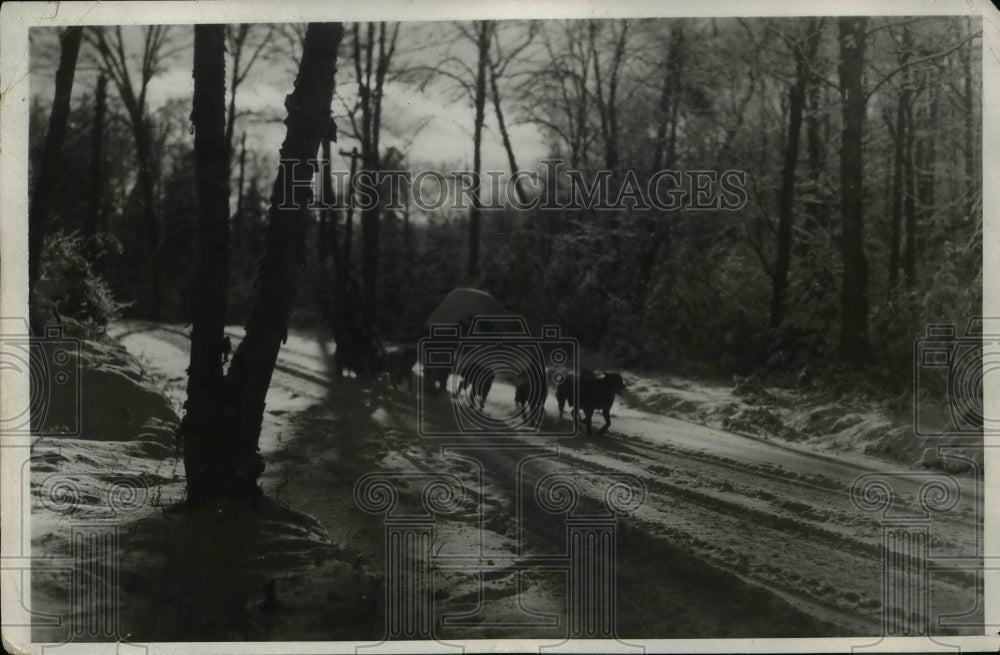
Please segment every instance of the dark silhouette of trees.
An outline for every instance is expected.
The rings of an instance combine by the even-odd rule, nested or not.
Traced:
[[[855,363],[863,362],[868,357],[868,263],[864,248],[864,171],[863,144],[866,97],[863,82],[867,18],[845,17],[838,19],[840,53],[839,78],[842,97],[841,172],[841,205],[842,227],[841,254],[843,269],[841,296],[841,323],[839,357],[843,360]]]
[[[212,435],[211,453],[218,455],[207,468],[212,474],[199,476],[199,483],[189,486],[188,502],[195,506],[220,497],[243,503],[256,501],[261,493],[257,481],[264,467],[258,448],[266,396],[280,347],[287,336],[288,322],[301,281],[305,260],[305,240],[311,221],[310,208],[313,193],[306,183],[315,176],[314,161],[322,140],[335,134],[330,108],[333,95],[336,56],[344,27],[339,23],[314,23],[308,25],[294,91],[286,97],[286,137],[280,151],[281,161],[272,191],[266,250],[260,265],[256,295],[246,328],[246,335],[237,348],[224,383],[224,401],[215,406],[216,415],[210,422],[220,430]],[[224,136],[224,123],[217,126],[223,165],[228,154]],[[219,88],[213,90],[215,103],[224,102],[224,83],[220,77]],[[213,192],[222,199],[228,197],[225,190],[216,187]]]
[[[891,290],[897,286],[900,266],[900,241],[902,233],[904,202],[908,203],[912,201],[908,181],[912,173],[912,167],[908,165],[911,142],[910,135],[912,128],[910,117],[913,92],[911,76],[908,64],[912,51],[912,35],[908,26],[903,25],[900,43],[899,64],[905,68],[901,75],[901,85],[898,96],[894,128],[893,178],[891,193],[891,223],[889,267],[889,286]]]
[[[778,226],[770,315],[770,328],[780,327],[783,314],[792,250],[792,230],[795,212],[795,187],[801,128],[806,100],[806,92],[812,76],[811,72],[818,47],[822,26],[822,19],[812,19],[802,37],[789,39],[789,43],[795,63],[795,79],[788,91],[789,105],[789,119],[778,201]]]
[[[365,29],[365,36],[362,41],[360,24],[354,23],[352,31],[352,49],[354,69],[358,90],[358,104],[350,114],[351,124],[355,135],[361,143],[362,164],[360,174],[373,181],[377,179],[381,166],[380,142],[381,138],[383,93],[390,66],[395,53],[399,30],[398,23],[390,28],[386,23],[369,22]],[[365,204],[361,209],[362,281],[364,297],[364,312],[369,323],[377,324],[377,287],[379,264],[379,233],[381,213],[381,198],[375,198],[375,202]],[[360,110],[360,125],[355,115]]]
[[[97,251],[95,241],[97,234],[105,229],[104,220],[104,203],[103,198],[105,189],[104,168],[104,134],[106,107],[107,76],[102,73],[98,78],[95,99],[95,109],[92,136],[91,165],[91,176],[88,217],[85,232],[88,241],[91,264],[97,266]]]
[[[493,45],[489,55],[488,67],[489,71],[490,93],[501,139],[506,153],[510,170],[512,175],[519,171],[501,101],[500,80],[512,64],[516,62],[518,57],[532,42],[536,33],[536,23],[530,21],[522,27],[525,31],[525,37],[506,52],[502,49],[498,28],[493,28]],[[523,181],[519,176],[514,185],[514,192],[517,196],[516,200],[523,206],[528,200]]]
[[[476,44],[477,62],[473,92],[474,118],[473,140],[474,144],[471,198],[471,204],[469,216],[469,253],[467,269],[467,275],[470,281],[478,276],[481,224],[480,178],[482,169],[482,135],[485,118],[485,108],[487,89],[487,71],[489,64],[489,55],[493,25],[492,21],[476,21],[473,26],[473,35]]]
[[[154,25],[143,28],[142,50],[137,73],[132,70],[133,57],[126,47],[121,26],[110,28],[94,28],[88,32],[88,40],[97,53],[98,65],[114,84],[125,110],[135,143],[138,183],[141,199],[147,252],[151,268],[149,313],[153,318],[160,315],[163,303],[164,254],[162,246],[163,236],[162,218],[157,213],[155,191],[158,164],[154,156],[153,131],[147,105],[147,94],[150,82],[160,70],[165,59],[172,55],[169,26]]]
[[[195,29],[194,52],[194,92],[192,120],[195,130],[195,154],[198,206],[198,268],[193,289],[191,349],[186,408],[183,426],[185,463],[189,503],[198,506],[216,493],[230,475],[228,470],[234,447],[227,442],[229,419],[224,410],[226,399],[223,363],[229,269],[229,148],[226,136],[225,78],[225,29],[223,25],[197,25]]]
[[[619,163],[618,93],[620,73],[624,57],[629,28],[629,21],[625,20],[612,23],[614,45],[610,64],[608,70],[602,71],[600,50],[597,39],[600,29],[598,21],[590,20],[588,24],[589,43],[593,65],[596,102],[599,114],[600,129],[604,146],[604,165],[608,170],[617,171]],[[606,74],[608,79],[606,90],[601,74]],[[618,31],[614,30],[614,24],[618,24]]]
[[[66,129],[70,106],[70,99],[82,37],[83,27],[75,26],[69,28],[61,35],[60,58],[56,75],[55,96],[48,126],[41,169],[36,180],[29,206],[29,293],[32,293],[39,276],[42,249],[50,218],[50,205],[60,166],[60,158],[66,138]],[[32,323],[37,323],[36,317],[32,317]],[[35,332],[41,326],[35,324]]]

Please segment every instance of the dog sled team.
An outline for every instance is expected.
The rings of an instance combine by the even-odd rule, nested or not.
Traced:
[[[477,411],[484,412],[496,373],[488,364],[472,358],[453,366],[418,367],[419,349],[413,345],[396,345],[384,346],[376,339],[370,348],[359,348],[348,339],[344,342],[338,339],[335,361],[339,374],[351,369],[363,377],[385,376],[394,389],[406,384],[408,391],[413,391],[415,368],[419,369],[424,393],[435,397],[448,388],[448,379],[453,376],[457,379],[457,387],[451,395],[456,396],[466,390],[468,403]],[[568,406],[574,419],[581,418],[590,434],[593,413],[600,411],[605,423],[599,430],[602,435],[610,426],[610,411],[616,396],[624,392],[625,387],[622,375],[609,371],[599,376],[592,371],[584,370],[577,375],[558,366],[552,378],[560,420]],[[474,317],[485,316],[500,317],[507,312],[493,296],[475,289],[456,289],[447,295],[430,316],[425,327],[440,325],[461,325],[468,329]],[[541,361],[522,366],[512,381],[515,391],[513,400],[518,411],[541,418],[544,414],[545,401],[550,392],[546,368]]]

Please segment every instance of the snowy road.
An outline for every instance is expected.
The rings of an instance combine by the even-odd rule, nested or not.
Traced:
[[[261,449],[269,465],[264,488],[319,519],[335,538],[367,544],[378,558],[381,540],[379,519],[357,511],[349,490],[374,461],[377,470],[419,470],[454,474],[466,485],[471,503],[458,515],[441,519],[438,552],[461,557],[476,548],[498,566],[559,543],[563,534],[550,517],[519,512],[525,491],[553,473],[572,477],[585,498],[602,498],[604,478],[618,474],[634,476],[646,488],[645,502],[627,519],[618,537],[619,634],[656,637],[719,635],[720,625],[727,624],[732,636],[803,635],[877,636],[883,631],[883,514],[861,510],[851,496],[851,485],[861,476],[885,478],[896,495],[888,519],[923,517],[920,495],[933,501],[938,482],[959,493],[953,507],[930,517],[928,557],[903,558],[910,573],[890,573],[914,586],[927,562],[932,616],[916,616],[917,625],[929,624],[932,633],[981,632],[967,627],[981,620],[982,595],[975,574],[964,570],[981,550],[981,494],[973,478],[911,470],[854,453],[840,458],[812,452],[807,447],[757,439],[616,404],[609,433],[546,442],[544,456],[525,460],[544,444],[530,438],[509,440],[504,448],[441,450],[441,442],[418,436],[416,396],[379,382],[364,387],[353,379],[331,381],[327,366],[334,344],[316,335],[292,332],[282,349],[269,396]],[[131,323],[117,325],[111,333],[160,376],[177,404],[183,399],[188,340],[182,327]],[[495,599],[515,595],[520,588],[534,611],[553,610],[555,582],[542,576],[527,585],[520,575],[495,573]],[[486,412],[505,415],[512,411],[514,388],[499,381],[493,385]],[[472,582],[456,574],[439,606],[469,612],[463,592]],[[546,421],[558,421],[554,399],[548,398]],[[450,413],[449,400],[441,398],[430,412]],[[373,456],[351,469],[355,449]],[[659,618],[651,617],[648,607],[659,607]],[[230,330],[235,345],[242,331]]]

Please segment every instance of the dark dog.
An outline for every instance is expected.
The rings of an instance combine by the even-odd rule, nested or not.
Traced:
[[[478,404],[480,410],[484,409],[486,399],[492,386],[494,378],[494,371],[483,365],[473,360],[462,366],[458,373],[462,380],[456,393],[460,393],[468,386],[470,390],[469,398],[474,408]]]
[[[395,389],[405,381],[410,392],[413,388],[412,369],[417,361],[417,350],[412,346],[390,346],[385,349],[384,368],[388,375],[391,384]]]
[[[448,378],[452,371],[439,369],[427,370],[425,369],[422,375],[424,392],[429,397],[437,397],[440,393],[446,389]]]
[[[547,385],[543,371],[521,371],[516,378],[515,387],[515,403],[519,411],[528,411],[529,415],[533,415],[543,407],[547,396]],[[531,392],[532,386],[539,390],[533,398]]]
[[[567,375],[561,383],[556,387],[556,394],[560,419],[563,417],[564,408],[567,404],[571,408],[576,408],[576,391],[577,383],[574,375]],[[581,379],[591,379],[595,377],[594,372],[590,370],[583,370],[581,373]]]
[[[599,379],[594,377],[592,373],[584,372],[579,381],[579,401],[575,405],[574,412],[582,411],[587,428],[587,434],[591,433],[592,416],[596,409],[600,409],[605,421],[604,425],[599,429],[599,434],[606,432],[610,426],[610,410],[613,404],[615,396],[623,392],[625,388],[624,382],[620,374],[614,373],[607,373]],[[573,390],[574,386],[572,376],[568,376],[557,390],[557,399],[559,403],[561,417],[564,402],[568,402],[570,406],[574,408]]]

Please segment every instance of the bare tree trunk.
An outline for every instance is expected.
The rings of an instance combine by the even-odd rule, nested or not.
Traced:
[[[963,189],[965,198],[964,213],[964,221],[970,221],[978,220],[973,214],[979,189],[976,162],[976,123],[974,113],[973,73],[971,63],[971,45],[960,49],[959,54],[962,67],[963,79],[962,111],[963,125],[964,167]],[[966,18],[967,26],[970,19]]]
[[[491,60],[489,64],[490,70],[490,84],[494,110],[497,120],[499,130],[508,160],[512,176],[518,171],[516,160],[502,110],[498,82],[498,74],[495,66]],[[520,204],[524,206],[527,202],[527,195],[523,187],[522,180],[519,178],[515,180],[514,190]],[[407,220],[406,226],[408,234],[408,204],[406,216]]]
[[[855,363],[862,363],[868,357],[868,263],[864,252],[863,235],[864,226],[863,185],[863,137],[866,99],[862,82],[867,19],[862,17],[844,17],[838,19],[840,48],[839,79],[843,101],[842,109],[843,123],[841,142],[841,195],[842,229],[841,251],[843,270],[839,359]]]
[[[904,171],[910,127],[907,123],[907,109],[911,104],[912,90],[907,63],[911,49],[908,43],[910,32],[904,25],[901,64],[907,67],[902,74],[902,82],[897,106],[894,151],[894,173],[892,190],[889,269],[889,289],[894,289],[898,284],[900,261],[900,242],[902,227],[903,204],[905,192]]]
[[[624,57],[629,24],[627,20],[621,22],[621,31],[615,47],[610,76],[607,103],[608,127],[608,143],[606,147],[606,163],[609,170],[616,171],[619,163],[619,134],[618,125],[617,98],[621,67]]]
[[[236,94],[240,80],[239,74],[243,48],[249,29],[249,24],[244,23],[237,26],[232,48],[233,64],[231,75],[229,108],[226,116],[225,137],[230,160],[232,156],[232,143],[234,132],[236,110],[235,106]]]
[[[651,177],[663,168],[670,170],[676,165],[676,134],[680,102],[679,91],[684,65],[684,37],[682,23],[676,22],[671,28],[671,39],[666,62],[664,64],[665,74],[658,109],[659,118],[656,142],[650,170]],[[646,220],[648,227],[642,234],[646,242],[640,246],[638,266],[639,273],[635,292],[634,305],[638,315],[644,315],[649,286],[660,251],[670,242],[670,221],[658,217]]]
[[[919,113],[922,137],[918,143],[918,150],[915,156],[916,170],[916,191],[918,207],[913,239],[914,281],[916,276],[915,263],[922,245],[919,235],[920,226],[929,224],[935,212],[935,162],[937,154],[934,134],[937,130],[939,83],[932,70],[925,72],[927,84],[927,100],[925,105],[921,106]]]
[[[825,151],[824,126],[819,117],[820,108],[822,97],[819,79],[814,79],[810,84],[807,91],[807,98],[808,110],[806,117],[806,148],[807,152],[809,185],[812,190],[812,197],[807,206],[808,215],[814,225],[826,227],[828,223],[828,207],[822,192],[822,182],[825,165]]]
[[[323,137],[333,137],[333,125],[330,110],[333,94],[336,54],[344,31],[341,23],[312,23],[308,26],[301,62],[293,91],[287,99],[286,137],[280,152],[280,160],[297,162],[296,166],[280,166],[272,192],[267,247],[258,275],[259,285],[244,337],[234,355],[227,379],[229,426],[230,468],[220,490],[226,496],[243,501],[255,499],[261,495],[257,480],[263,469],[263,463],[257,451],[267,392],[281,344],[287,337],[288,322],[300,283],[305,257],[305,238],[309,224],[311,191],[294,181],[295,171],[313,171],[313,163]]]
[[[187,477],[187,501],[192,506],[199,506],[218,494],[232,475],[233,445],[227,442],[229,418],[222,409],[226,404],[222,361],[229,271],[229,147],[226,137],[225,92],[225,29],[223,25],[196,25],[195,30],[193,123],[195,130],[195,151],[198,203],[198,267],[194,291],[190,363],[185,417],[183,423],[185,465]]]
[[[244,194],[245,174],[246,152],[246,133],[244,132],[241,137],[241,150],[239,162],[239,167],[236,214],[234,219],[233,242],[234,246],[242,242],[243,236],[243,228],[245,219],[244,212]]]
[[[356,23],[353,31],[354,41],[353,46],[354,64],[362,113],[362,125],[358,136],[361,142],[362,171],[371,178],[372,187],[377,187],[376,180],[381,167],[380,137],[383,88],[394,52],[398,31],[398,23],[390,35],[384,22],[380,24],[378,34],[378,58],[375,57],[376,23],[368,22],[364,52],[361,48],[360,31]],[[378,292],[377,288],[380,253],[381,198],[377,192],[374,202],[362,208],[361,217],[362,258],[361,262],[365,320],[372,325],[376,325],[378,317]]]
[[[671,143],[675,137],[676,127],[677,89],[683,64],[683,43],[684,37],[682,24],[678,21],[671,26],[670,44],[666,61],[664,67],[664,78],[661,95],[657,109],[658,118],[654,152],[651,165],[651,174],[662,169],[665,153],[668,148],[667,131],[669,126],[671,134]]]
[[[89,199],[89,209],[86,233],[90,263],[97,271],[100,265],[98,261],[98,252],[94,241],[98,233],[104,229],[103,222],[103,200],[104,178],[103,172],[104,128],[106,105],[107,77],[103,72],[98,78],[95,99],[95,110],[92,140],[91,163],[91,181]]]
[[[325,265],[330,248],[328,241],[328,228],[330,212],[328,208],[333,201],[332,179],[331,168],[331,142],[330,138],[324,138],[321,143],[322,157],[320,166],[321,184],[321,197],[317,238],[316,259],[321,271]]]
[[[341,259],[342,270],[337,274],[345,279],[349,276],[352,266],[353,217],[355,197],[354,190],[354,184],[357,171],[357,162],[360,156],[356,147],[349,153],[341,151],[341,156],[350,156],[351,160],[350,170],[344,208],[345,220],[345,232]]]
[[[324,319],[328,322],[333,321],[335,309],[330,299],[342,297],[345,269],[341,262],[341,249],[337,223],[336,200],[334,193],[332,173],[332,147],[330,138],[324,138],[322,142],[323,168],[322,172],[323,200],[320,220],[318,246],[318,261],[321,279],[321,306],[325,314]]]
[[[155,180],[152,161],[150,125],[144,116],[137,116],[134,120],[134,132],[137,150],[139,187],[143,205],[143,223],[145,230],[146,247],[151,264],[150,299],[149,314],[151,318],[159,318],[162,308],[162,288],[164,265],[162,247],[162,225],[155,203]]]
[[[607,96],[605,96],[603,85],[599,51],[596,41],[598,29],[596,21],[591,20],[588,24],[589,32],[589,42],[595,77],[596,94],[605,153],[605,167],[614,172],[618,166],[618,151],[617,90],[620,67],[623,60],[628,28],[628,21],[621,21],[622,29],[617,39],[611,65]]]
[[[29,295],[33,290],[39,277],[41,255],[49,220],[50,204],[59,171],[59,161],[65,141],[71,93],[75,75],[76,64],[82,37],[83,27],[75,26],[67,29],[61,37],[60,61],[56,76],[55,94],[46,137],[42,166],[34,187],[29,208]]]
[[[779,220],[776,247],[776,252],[770,312],[770,328],[780,327],[784,311],[784,303],[792,252],[792,229],[794,221],[794,212],[796,169],[806,92],[811,76],[810,70],[818,47],[821,25],[819,19],[811,19],[807,35],[794,46],[796,65],[796,80],[789,90],[789,123],[778,203]]]
[[[474,129],[474,174],[472,194],[472,204],[469,216],[470,237],[467,276],[472,283],[478,275],[481,223],[481,203],[480,198],[481,150],[482,134],[485,117],[486,85],[486,73],[489,57],[491,23],[487,21],[479,21],[476,26],[478,57],[474,99],[475,110]]]
[[[912,107],[913,101],[911,96],[911,102],[905,107],[906,138],[904,146],[903,181],[904,199],[903,208],[906,236],[904,243],[901,263],[907,288],[912,288],[914,280],[915,264],[915,241],[911,241],[911,237],[915,240],[916,212],[916,198],[915,151],[914,120]]]

